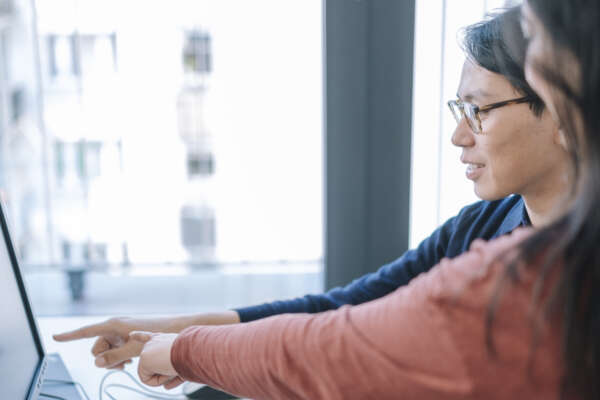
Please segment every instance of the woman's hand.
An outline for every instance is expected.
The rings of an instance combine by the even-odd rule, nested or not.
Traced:
[[[131,358],[139,356],[144,344],[140,342],[129,340],[129,334],[133,331],[155,331],[170,332],[173,325],[173,319],[169,318],[153,318],[149,319],[131,318],[112,318],[103,322],[82,327],[73,331],[54,335],[54,339],[60,342],[97,337],[91,351],[95,358],[95,366],[113,369],[123,369],[124,365],[131,362]]]
[[[129,334],[133,331],[178,333],[189,326],[196,325],[215,325],[240,323],[239,315],[234,311],[228,311],[220,313],[205,314],[160,318],[112,318],[103,322],[82,327],[72,331],[54,335],[55,340],[61,342],[98,337],[91,350],[95,358],[95,366],[114,369],[121,369],[135,357],[139,356],[144,345],[138,341],[130,340]]]
[[[178,375],[171,362],[171,349],[178,334],[167,334],[144,332],[132,332],[129,339],[138,343],[143,346],[140,356],[138,367],[138,374],[141,381],[150,386],[163,386],[167,389],[171,389],[183,383],[183,381]]]

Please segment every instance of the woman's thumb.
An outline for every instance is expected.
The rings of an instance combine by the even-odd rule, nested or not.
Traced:
[[[153,335],[154,334],[150,332],[138,331],[133,331],[129,333],[129,338],[136,341],[143,343],[145,343],[151,340]]]

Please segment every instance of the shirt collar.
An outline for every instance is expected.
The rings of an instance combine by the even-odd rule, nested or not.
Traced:
[[[517,228],[523,226],[530,226],[531,223],[523,200],[521,196],[518,201],[514,205],[508,213],[506,217],[502,223],[498,231],[498,236],[503,235],[511,232]]]

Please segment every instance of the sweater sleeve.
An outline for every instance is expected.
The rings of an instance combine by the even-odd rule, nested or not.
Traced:
[[[445,256],[449,241],[456,228],[458,216],[450,219],[432,233],[429,237],[422,241],[416,249],[409,250],[396,260],[381,267],[375,272],[367,274],[355,280],[343,287],[336,287],[323,294],[313,294],[293,299],[278,301],[238,309],[234,310],[239,314],[241,322],[247,322],[275,315],[287,313],[316,313],[336,309],[344,305],[358,305],[385,296],[400,287],[406,285],[414,278],[434,266]]]
[[[386,297],[355,307],[346,306],[334,311],[313,315],[284,315],[244,324],[210,327],[191,327],[180,333],[173,346],[171,356],[174,367],[184,379],[208,384],[234,394],[255,399],[377,399],[398,398],[409,399],[462,398],[473,390],[473,382],[451,328],[453,324],[461,324],[459,313],[450,317],[453,302],[441,301],[465,290],[475,280],[480,279],[483,267],[515,244],[522,234],[513,235],[509,238],[497,239],[494,244],[474,243],[471,251],[451,261],[446,259],[437,267]]]

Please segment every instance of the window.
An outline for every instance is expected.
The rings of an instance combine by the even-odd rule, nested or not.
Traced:
[[[11,73],[23,71],[23,65],[32,65],[29,77],[8,76],[0,86],[23,92],[13,96],[11,129],[0,133],[2,141],[8,141],[2,178],[22,260],[37,310],[41,313],[108,313],[185,311],[186,303],[190,309],[233,307],[322,289],[322,94],[321,3],[313,1],[243,0],[214,0],[167,2],[102,2],[87,0],[36,0],[38,37],[22,43],[10,38],[7,59],[14,63]],[[138,310],[131,287],[154,296],[158,284],[175,292],[170,303]],[[182,305],[181,276],[198,283]],[[31,28],[31,15],[16,14],[24,24],[12,24],[10,29]],[[38,40],[41,81],[35,74]],[[24,124],[29,115],[35,128]],[[23,51],[31,52],[24,62]],[[110,301],[119,296],[119,304]]]

